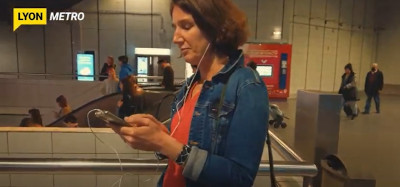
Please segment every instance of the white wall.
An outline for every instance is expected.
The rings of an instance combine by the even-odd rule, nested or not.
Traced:
[[[351,62],[358,77],[357,81],[361,89],[364,82],[364,77],[369,68],[369,64],[375,60],[376,45],[377,37],[373,29],[375,9],[373,0],[232,0],[247,14],[251,33],[249,42],[262,42],[285,43],[293,44],[291,79],[291,95],[295,94],[298,89],[308,89],[326,91],[337,91],[339,87],[341,74],[346,63]],[[174,69],[176,78],[183,78],[185,67],[184,60],[179,58],[179,51],[171,41],[172,35],[171,20],[169,10],[169,0],[83,0],[71,9],[85,11],[85,21],[69,24],[49,22],[48,26],[23,26],[16,32],[12,34],[10,25],[0,24],[0,55],[6,58],[5,63],[0,65],[0,72],[16,72],[69,74],[75,71],[75,55],[78,51],[89,50],[96,50],[96,73],[105,61],[106,56],[112,55],[116,58],[120,55],[126,54],[130,58],[129,62],[133,63],[134,47],[155,47],[172,48],[171,62]],[[380,43],[387,43],[394,38],[387,31],[386,35],[380,35]],[[273,31],[282,31],[282,39],[272,37]],[[386,75],[388,82],[395,82],[388,69]],[[385,48],[393,49],[381,44],[379,51],[389,51]],[[381,52],[379,58],[385,61],[387,56]],[[109,14],[112,12],[121,14]],[[152,17],[147,14],[153,13]]]
[[[298,89],[306,89],[333,92],[338,91],[340,84],[340,78],[343,73],[344,66],[349,62],[353,64],[353,68],[356,73],[359,89],[363,88],[365,72],[367,68],[374,58],[375,47],[376,43],[376,35],[373,30],[374,22],[374,0],[290,0],[286,1],[285,12],[293,12],[293,17],[289,21],[291,27],[289,40],[293,45],[293,49],[291,79],[291,95],[295,94]]]
[[[400,2],[396,0],[381,0],[377,2],[377,12],[376,21],[378,24],[379,28],[378,43],[377,58],[376,62],[379,64],[379,68],[383,71],[384,75],[384,80],[385,84],[393,84],[400,85],[400,78],[399,74],[400,66],[400,58],[399,54],[400,44]]]

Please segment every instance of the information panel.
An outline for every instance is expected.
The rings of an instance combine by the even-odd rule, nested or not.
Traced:
[[[92,54],[77,54],[77,79],[80,81],[94,81],[94,55]]]

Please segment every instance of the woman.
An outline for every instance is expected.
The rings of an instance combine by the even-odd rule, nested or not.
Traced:
[[[108,72],[108,77],[107,79],[103,81],[103,86],[101,92],[102,90],[103,95],[107,95],[118,92],[117,88],[118,88],[119,79],[116,77],[116,73],[114,68],[110,68]]]
[[[119,107],[118,114],[120,118],[123,118],[132,115],[132,114],[141,113],[143,112],[143,89],[138,86],[136,79],[133,75],[130,75],[123,79],[120,84],[120,88],[122,91],[123,96],[122,100],[118,101],[117,106]]]
[[[344,110],[348,117],[351,117],[352,121],[358,114],[358,108],[356,103],[357,99],[357,92],[355,78],[355,74],[353,70],[352,65],[353,64],[349,63],[344,67],[345,72],[342,76],[342,80],[341,85],[339,92],[339,94],[342,94],[344,99]]]
[[[27,112],[29,112],[31,119],[32,123],[37,126],[43,126],[42,119],[40,112],[38,109],[31,109]]]
[[[108,74],[110,69],[115,69],[116,65],[114,63],[114,58],[112,56],[108,56],[107,59],[106,63],[104,63],[103,67],[102,67],[100,75],[103,75],[98,79],[101,81],[105,80],[106,78],[107,80]]]
[[[61,95],[60,96],[56,98],[56,101],[59,107],[61,108],[59,112],[54,112],[56,118],[59,118],[71,112],[71,109],[67,102],[67,98],[66,100],[65,96]]]
[[[172,0],[171,5],[171,12],[174,29],[173,42],[180,48],[182,57],[189,63],[197,66],[198,70],[193,76],[186,81],[186,86],[183,86],[172,105],[172,117],[171,126],[168,130],[152,116],[144,114],[134,115],[124,119],[133,127],[119,127],[110,125],[131,147],[142,150],[151,151],[156,151],[158,159],[169,158],[168,166],[160,178],[158,186],[176,187],[189,186],[252,186],[257,173],[260,162],[267,130],[268,114],[268,98],[266,86],[257,74],[252,69],[243,67],[243,52],[237,48],[245,43],[248,34],[247,29],[246,16],[229,0]]]

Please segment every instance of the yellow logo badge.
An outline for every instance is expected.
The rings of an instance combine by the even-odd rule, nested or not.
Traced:
[[[24,25],[46,25],[47,23],[47,9],[45,8],[14,8],[13,11],[13,31],[15,31],[19,26]]]

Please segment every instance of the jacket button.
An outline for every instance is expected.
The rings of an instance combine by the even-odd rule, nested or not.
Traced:
[[[200,116],[200,113],[197,111],[195,111],[194,114],[196,116]]]

